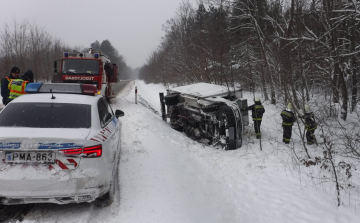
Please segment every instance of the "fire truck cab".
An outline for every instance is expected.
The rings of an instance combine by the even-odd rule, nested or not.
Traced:
[[[62,60],[54,61],[54,72],[56,73],[53,77],[53,83],[78,83],[93,84],[98,90],[98,94],[103,95],[109,102],[110,98],[115,98],[115,94],[112,88],[112,83],[118,82],[118,66],[110,61],[108,57],[100,52],[93,52],[91,49],[89,53],[77,53],[73,54],[69,52],[64,52]]]

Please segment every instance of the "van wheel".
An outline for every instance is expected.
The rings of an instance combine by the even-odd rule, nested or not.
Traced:
[[[237,136],[236,143],[236,147],[239,148],[242,146],[242,136],[243,138],[242,130],[240,130],[241,128],[241,121],[238,121],[237,128]]]

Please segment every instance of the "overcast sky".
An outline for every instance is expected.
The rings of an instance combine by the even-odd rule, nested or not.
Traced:
[[[141,66],[145,63],[148,57],[158,46],[163,35],[162,26],[166,21],[174,16],[177,9],[183,0],[56,0],[0,0],[0,16],[1,26],[5,22],[11,23],[14,19],[20,22],[26,19],[42,28],[53,36],[59,38],[66,44],[73,46],[80,46],[89,47],[91,43],[97,40],[102,41],[107,39],[118,49],[120,54],[124,56],[128,65],[134,68]],[[190,0],[190,2],[195,2],[195,0]]]

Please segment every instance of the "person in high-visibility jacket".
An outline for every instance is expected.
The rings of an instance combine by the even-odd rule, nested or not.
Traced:
[[[296,120],[296,117],[293,111],[292,110],[293,108],[291,103],[289,103],[286,109],[281,112],[281,116],[283,120],[282,124],[283,130],[283,141],[285,144],[289,144],[290,142],[291,137],[292,133],[292,128],[293,124]]]
[[[1,92],[2,100],[4,105],[7,105],[9,101],[9,96],[10,90],[9,92],[8,86],[11,80],[11,79],[15,79],[19,78],[20,69],[19,68],[14,66],[14,67],[11,68],[10,74],[6,77],[2,79],[1,84]]]
[[[264,106],[261,103],[260,98],[256,97],[255,96],[254,103],[255,104],[248,107],[242,109],[245,111],[250,110],[252,111],[252,116],[254,123],[254,127],[256,135],[256,138],[259,139],[261,138],[261,133],[260,128],[262,120],[262,117],[265,112]]]
[[[8,87],[8,88],[10,91],[8,103],[15,99],[16,98],[24,94],[26,94],[25,89],[27,85],[29,82],[33,82],[33,74],[31,70],[29,70],[25,72],[25,73],[22,77],[22,79],[11,79],[9,84]]]

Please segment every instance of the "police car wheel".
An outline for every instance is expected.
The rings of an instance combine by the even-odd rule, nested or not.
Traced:
[[[115,163],[115,168],[114,175],[112,181],[111,180],[109,190],[107,193],[100,197],[95,200],[95,206],[100,207],[106,207],[111,205],[115,200],[116,192],[117,187],[118,189],[118,175],[119,159],[117,159],[117,163]]]
[[[114,201],[115,195],[115,183],[114,181],[110,183],[110,187],[108,192],[102,196],[97,198],[94,203],[96,207],[107,207],[111,205]]]

